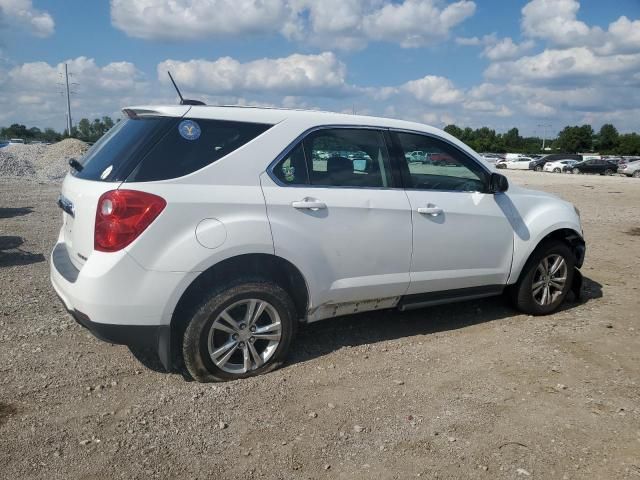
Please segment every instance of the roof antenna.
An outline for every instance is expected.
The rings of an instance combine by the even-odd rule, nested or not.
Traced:
[[[198,100],[184,99],[179,89],[170,72],[171,71],[167,71],[167,72],[172,83],[179,96],[181,105],[205,105],[205,103],[203,102]]]

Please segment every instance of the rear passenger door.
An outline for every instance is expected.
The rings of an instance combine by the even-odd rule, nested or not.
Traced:
[[[413,253],[411,263],[411,282],[407,294],[414,294],[475,288],[473,292],[478,294],[500,291],[506,283],[510,270],[513,247],[513,231],[505,212],[509,205],[507,195],[486,193],[490,173],[471,157],[446,141],[430,135],[405,132],[391,132],[394,143],[394,158],[400,161],[403,181],[410,203],[413,227]],[[447,156],[456,160],[445,165],[407,163],[403,153],[418,149],[425,151],[432,156]]]
[[[276,254],[290,261],[302,271],[311,293],[311,320],[359,310],[358,302],[372,300],[372,304],[361,308],[391,306],[408,288],[412,238],[411,217],[408,199],[402,188],[395,188],[384,135],[381,130],[361,128],[327,128],[312,132],[302,141],[285,152],[261,178]]]

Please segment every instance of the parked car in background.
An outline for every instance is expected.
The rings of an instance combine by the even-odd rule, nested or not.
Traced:
[[[24,139],[18,138],[13,138],[9,140],[9,145],[16,144],[24,144],[26,143]]]
[[[617,172],[618,167],[616,163],[601,159],[592,158],[575,164],[570,167],[573,174],[587,173],[591,173],[605,175],[611,175]]]
[[[636,178],[640,178],[640,159],[638,160],[622,164],[618,166],[617,173],[626,175],[627,176]]]
[[[406,159],[410,162],[415,162],[426,163],[429,161],[425,152],[421,151],[412,151],[414,152],[409,152],[405,154]]]
[[[583,160],[582,156],[578,154],[568,154],[562,153],[560,154],[551,154],[540,157],[542,158],[534,159],[529,165],[529,169],[540,172],[543,171],[544,165],[548,162],[553,162],[561,160],[574,160],[579,162]]]
[[[508,157],[503,161],[496,164],[496,168],[507,169],[514,169],[525,170],[529,169],[529,165],[532,160],[531,157],[525,156],[518,156],[516,157]]]
[[[397,120],[330,113],[257,108],[178,105],[162,107],[132,107],[125,110],[127,117],[100,139],[65,177],[58,200],[63,224],[51,255],[51,283],[76,321],[105,341],[155,352],[166,369],[185,371],[198,382],[233,380],[268,372],[283,364],[299,324],[357,312],[391,308],[408,309],[508,293],[517,309],[536,316],[557,312],[570,290],[579,291],[585,248],[579,211],[570,203],[550,194],[513,186],[466,145],[441,130],[424,125]],[[456,168],[409,162],[404,154],[415,151],[430,152]],[[329,159],[319,160],[318,151],[330,151]]]
[[[481,153],[482,158],[489,163],[495,164],[500,161],[504,160],[504,155],[500,154],[488,153]]]
[[[570,167],[580,162],[576,160],[559,160],[545,163],[543,169],[546,172],[560,173],[564,172],[563,167],[567,166]]]

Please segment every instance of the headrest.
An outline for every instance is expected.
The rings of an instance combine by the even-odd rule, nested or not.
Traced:
[[[339,156],[330,157],[327,161],[327,173],[331,174],[336,173],[353,173],[353,161],[347,158]]]

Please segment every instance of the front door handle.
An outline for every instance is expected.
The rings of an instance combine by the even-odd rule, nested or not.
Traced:
[[[291,206],[296,209],[306,209],[315,211],[327,208],[325,203],[312,199],[306,198],[300,201],[295,201],[291,203]]]
[[[434,206],[429,206],[427,207],[419,207],[417,208],[417,212],[421,214],[427,214],[435,217],[443,213],[443,212],[442,208]]]

